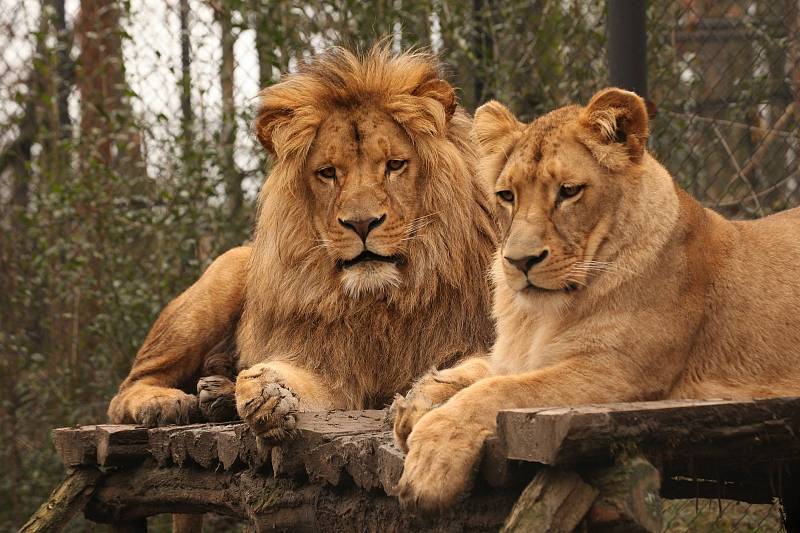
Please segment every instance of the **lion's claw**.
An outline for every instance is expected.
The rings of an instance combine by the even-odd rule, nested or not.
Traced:
[[[187,394],[177,390],[173,396],[156,396],[142,403],[134,414],[136,423],[149,427],[154,427],[174,424],[178,425],[194,423],[200,421],[200,413],[196,396]]]
[[[299,398],[286,385],[279,374],[265,364],[259,364],[240,373],[236,387],[237,392],[236,399],[238,412],[258,437],[274,441],[286,440],[294,436],[297,423],[295,415],[299,405]]]

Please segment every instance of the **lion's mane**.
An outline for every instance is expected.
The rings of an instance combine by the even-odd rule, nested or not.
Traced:
[[[273,168],[260,193],[253,252],[247,280],[246,301],[238,336],[241,364],[246,367],[265,360],[280,359],[317,371],[336,390],[341,390],[350,408],[379,406],[431,366],[450,363],[458,357],[486,349],[494,338],[490,315],[490,293],[485,275],[494,246],[495,229],[487,194],[473,174],[478,159],[469,138],[470,118],[442,95],[442,88],[451,91],[434,56],[420,51],[393,54],[383,45],[361,55],[336,47],[309,60],[277,84],[262,91],[255,129],[260,142],[274,155]],[[331,108],[378,105],[402,127],[416,147],[424,177],[418,201],[426,223],[409,243],[406,252],[408,266],[402,287],[386,296],[347,297],[329,258],[319,244],[308,214],[314,208],[312,196],[301,179],[304,161],[320,124]]]

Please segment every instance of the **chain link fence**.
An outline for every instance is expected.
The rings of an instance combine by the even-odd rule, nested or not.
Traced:
[[[0,530],[21,524],[61,475],[48,443],[48,428],[103,419],[106,402],[128,369],[135,351],[160,308],[189,284],[218,253],[247,239],[257,194],[268,162],[249,130],[256,92],[294,68],[303,57],[337,41],[364,46],[387,34],[395,47],[426,46],[440,53],[468,111],[490,98],[500,99],[526,120],[567,103],[583,102],[608,83],[606,3],[569,0],[379,0],[375,2],[238,0],[0,0],[0,427],[6,438],[0,448],[6,475],[0,482]],[[797,1],[652,0],[646,4],[649,99],[657,108],[649,147],[683,186],[707,205],[738,219],[759,216],[797,205],[800,103],[800,18]],[[669,531],[779,531],[778,506],[757,506],[723,501],[691,500],[668,503],[664,512]]]

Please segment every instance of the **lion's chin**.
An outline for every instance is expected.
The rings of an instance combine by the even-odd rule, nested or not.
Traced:
[[[400,285],[401,279],[400,271],[395,264],[391,263],[375,261],[369,261],[349,267],[341,272],[341,281],[343,289],[350,297],[355,299],[369,295],[383,294]]]

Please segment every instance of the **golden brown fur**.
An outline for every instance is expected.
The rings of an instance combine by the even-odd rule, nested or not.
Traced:
[[[489,314],[490,292],[485,279],[496,235],[488,194],[473,173],[478,160],[469,137],[470,119],[456,106],[454,90],[442,79],[434,57],[418,52],[393,55],[379,46],[361,57],[336,47],[314,58],[280,83],[262,91],[255,130],[260,142],[275,156],[273,168],[261,192],[253,246],[230,251],[215,262],[194,286],[167,307],[159,318],[108,412],[112,420],[154,424],[189,421],[196,413],[196,399],[187,393],[201,374],[203,355],[230,339],[230,325],[234,323],[241,369],[236,385],[237,410],[259,436],[281,438],[292,430],[294,410],[381,407],[430,367],[452,364],[460,358],[486,352],[494,336]],[[200,394],[216,398],[229,382],[203,380]],[[384,259],[350,263],[366,249]],[[328,167],[336,170],[335,180],[328,177]]]
[[[646,152],[647,116],[642,100],[632,93],[609,88],[597,94],[586,107],[572,106],[554,111],[528,125],[521,124],[497,102],[488,103],[476,112],[473,133],[481,148],[483,174],[497,192],[503,237],[494,262],[494,309],[498,336],[490,357],[488,376],[455,394],[442,407],[424,414],[412,428],[398,422],[395,435],[409,450],[399,491],[404,504],[433,510],[449,505],[466,489],[484,438],[494,430],[496,413],[500,409],[674,398],[743,398],[800,394],[800,210],[796,209],[755,221],[730,221],[703,207],[674,184],[669,174]],[[457,380],[461,366],[447,371]]]
[[[210,266],[199,280],[164,309],[150,331],[138,353],[129,374],[110,403],[108,414],[112,423],[136,423],[150,426],[178,423],[192,423],[201,417],[194,393],[199,376],[230,373],[229,362],[218,356],[226,355],[229,350],[225,345],[235,330],[242,307],[246,266],[250,256],[250,247],[239,247],[225,253]]]
[[[454,91],[440,76],[436,63],[424,53],[408,53],[393,57],[381,47],[360,58],[339,48],[329,51],[262,93],[256,130],[264,146],[275,149],[275,166],[261,193],[255,241],[247,281],[247,297],[237,338],[243,370],[237,381],[237,404],[240,414],[261,434],[276,437],[292,427],[291,410],[382,407],[432,365],[451,364],[459,357],[482,351],[493,334],[488,312],[489,291],[483,275],[495,243],[488,195],[473,176],[477,161],[469,137],[469,118],[456,108]],[[396,263],[374,262],[342,268],[342,262],[356,257],[365,249],[380,255],[399,257]],[[343,221],[382,218],[382,222],[363,238]],[[400,171],[391,171],[387,165],[394,160],[406,162]],[[325,178],[320,171],[334,167],[336,179]]]

